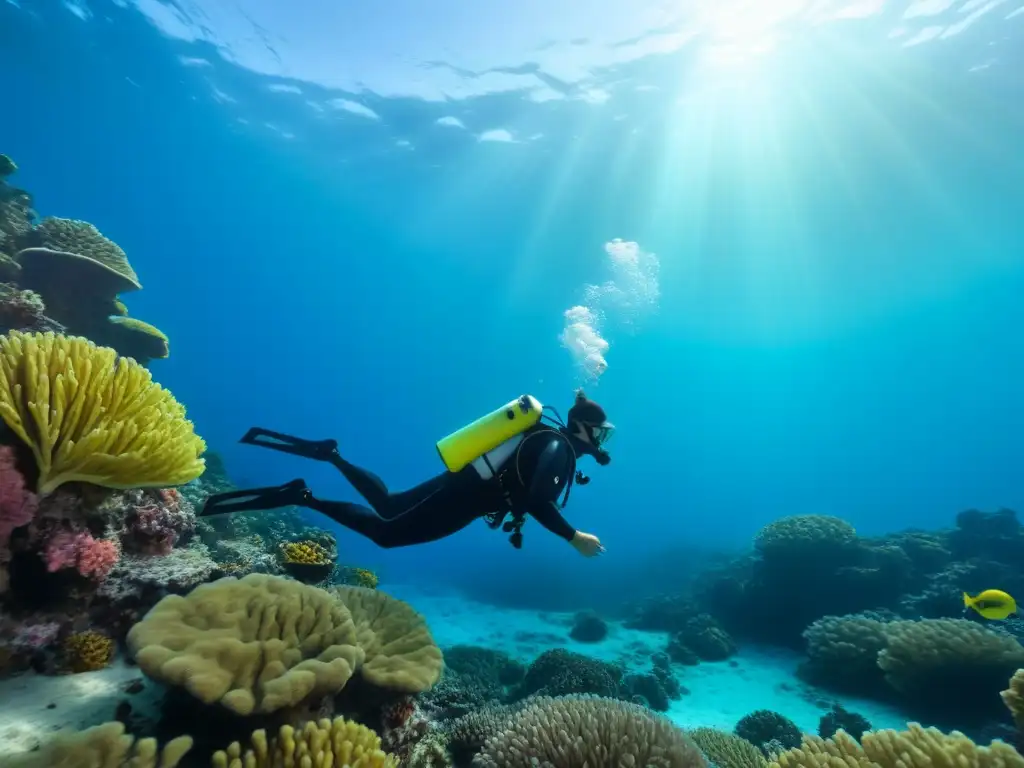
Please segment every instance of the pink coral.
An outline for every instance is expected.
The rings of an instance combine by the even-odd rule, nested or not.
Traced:
[[[0,560],[4,560],[4,553],[13,530],[28,524],[32,521],[38,508],[38,497],[26,489],[24,479],[16,467],[14,452],[11,447],[0,445]]]
[[[69,567],[76,568],[82,575],[99,581],[107,576],[120,557],[120,550],[115,542],[105,539],[95,539],[89,533],[82,531],[58,530],[51,537],[47,543],[44,553],[48,571],[52,572]]]

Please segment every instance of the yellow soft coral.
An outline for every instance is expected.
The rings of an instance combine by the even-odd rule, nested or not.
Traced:
[[[380,738],[374,731],[362,725],[338,717],[333,720],[323,719],[317,723],[307,722],[300,732],[285,724],[280,728],[278,736],[268,742],[265,729],[256,730],[251,737],[252,747],[244,752],[238,742],[231,744],[228,749],[214,753],[211,762],[213,768],[297,768],[301,766],[342,766],[346,768],[398,768],[398,758],[382,751]]]
[[[338,569],[336,581],[338,583],[370,589],[376,589],[379,585],[379,577],[374,571],[364,568],[350,566],[346,566]]]
[[[119,722],[109,722],[78,732],[58,734],[36,752],[4,759],[3,768],[159,768],[175,768],[193,745],[192,737],[182,736],[168,742],[162,750],[158,749],[156,741],[150,738],[137,740],[132,736],[125,733],[125,725]]]
[[[281,545],[281,554],[285,563],[313,565],[324,565],[331,562],[330,553],[322,546],[311,540],[289,543]]]
[[[908,731],[883,730],[866,732],[859,743],[842,730],[827,740],[805,734],[801,748],[785,751],[769,764],[769,768],[913,768],[932,768],[936,766],[956,766],[960,768],[1024,768],[1024,758],[1012,747],[1000,741],[995,741],[988,747],[979,746],[961,733],[955,731],[947,735],[934,728],[924,728],[916,723],[908,723]]]
[[[151,380],[151,374],[134,360],[118,357],[114,350],[98,346],[84,338],[63,335],[13,332],[0,339],[0,419],[33,450],[39,474],[37,490],[44,495],[73,480],[111,488],[167,487],[183,484],[203,474],[205,443],[195,433],[182,405],[166,390]]]
[[[352,573],[355,584],[353,585],[370,589],[377,589],[379,582],[377,574],[365,568],[353,568]]]
[[[70,635],[63,643],[64,663],[69,670],[76,673],[98,670],[106,667],[113,657],[115,648],[113,641],[109,637],[94,631],[86,631]]]

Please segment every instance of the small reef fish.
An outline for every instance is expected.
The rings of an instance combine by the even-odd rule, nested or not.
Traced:
[[[1002,590],[988,589],[973,597],[964,592],[963,597],[965,607],[973,609],[986,619],[1001,620],[1016,612],[1017,608],[1014,598]]]

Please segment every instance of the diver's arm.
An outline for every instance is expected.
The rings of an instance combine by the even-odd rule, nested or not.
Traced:
[[[577,532],[568,522],[561,513],[556,502],[548,501],[537,505],[530,505],[530,514],[547,529],[553,533],[568,541],[572,541]]]

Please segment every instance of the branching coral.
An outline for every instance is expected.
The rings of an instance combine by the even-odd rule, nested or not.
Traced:
[[[289,564],[324,565],[331,562],[330,553],[322,546],[313,540],[304,540],[306,541],[285,543],[281,545],[281,556],[284,562]]]
[[[244,752],[240,744],[235,742],[226,750],[215,753],[211,762],[214,768],[294,768],[309,766],[343,766],[347,768],[397,768],[399,760],[381,750],[381,741],[376,733],[362,725],[338,717],[333,720],[323,719],[316,723],[308,721],[299,732],[289,725],[282,726],[277,736],[268,741],[265,730],[256,730],[251,737],[252,747]]]
[[[338,578],[345,584],[371,589],[376,589],[379,584],[379,578],[375,572],[366,568],[354,567],[343,567],[338,569]]]
[[[115,647],[114,642],[107,636],[94,631],[87,631],[68,635],[63,644],[63,659],[65,667],[70,671],[76,673],[92,671],[102,669],[108,666],[114,655]]]
[[[801,746],[783,753],[773,762],[769,764],[769,768],[831,768],[836,765],[851,768],[933,768],[937,766],[957,766],[961,768],[1024,768],[1024,758],[1008,745],[996,740],[988,747],[978,746],[963,734],[955,731],[947,736],[933,727],[925,729],[916,723],[909,723],[907,731],[883,730],[864,733],[860,744],[842,730],[831,739],[826,740],[813,736],[806,736]]]
[[[13,332],[0,339],[0,418],[34,453],[39,474],[38,491],[46,495],[66,482],[77,481],[113,488],[160,487],[182,484],[202,474],[204,442],[196,435],[183,407],[134,360],[117,357],[115,350],[99,347],[84,338]]]
[[[135,737],[125,733],[125,725],[119,722],[109,722],[83,731],[59,734],[43,746],[39,751],[5,759],[4,768],[159,768],[175,768],[192,746],[192,738],[184,736],[171,740],[161,750],[154,739],[149,738],[136,741]]]

